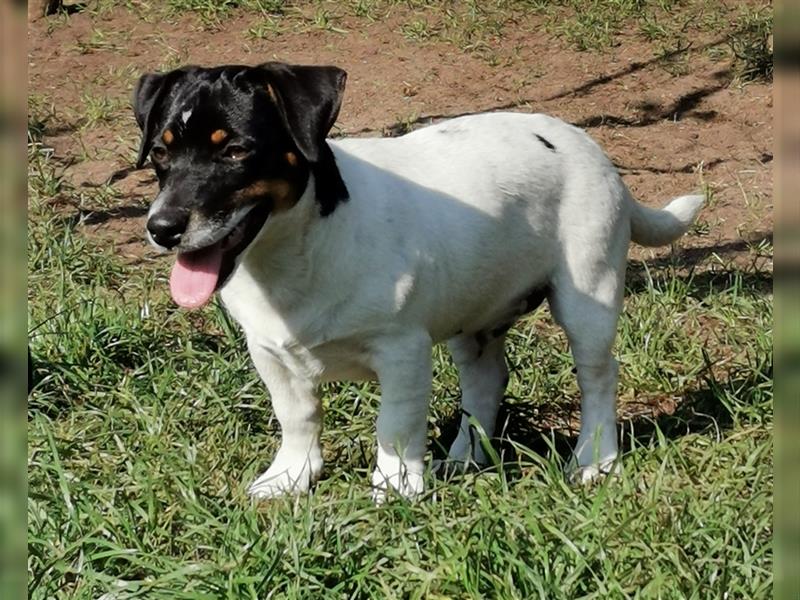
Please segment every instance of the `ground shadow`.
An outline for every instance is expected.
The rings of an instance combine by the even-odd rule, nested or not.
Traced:
[[[763,294],[773,293],[773,274],[771,270],[753,268],[749,269],[730,268],[707,270],[696,272],[696,267],[714,255],[724,259],[745,252],[764,244],[773,244],[773,231],[759,231],[739,240],[729,241],[702,247],[683,248],[666,256],[644,261],[629,261],[626,277],[626,292],[640,292],[652,285],[663,286],[676,277],[675,271],[682,271],[686,274],[679,276],[685,281],[692,296],[700,296],[727,288],[736,283],[749,290]],[[753,262],[768,256],[753,255]]]
[[[677,394],[665,393],[660,398],[650,397],[640,402],[627,402],[621,406],[618,427],[618,437],[623,454],[629,449],[653,446],[659,438],[676,439],[690,434],[713,432],[718,434],[733,427],[735,410],[745,410],[756,401],[755,390],[773,377],[772,357],[767,357],[760,367],[744,375],[734,367],[718,380],[708,363],[699,375],[697,384]],[[503,473],[513,478],[520,474],[521,465],[530,464],[532,456],[555,458],[565,465],[570,460],[579,432],[580,405],[578,399],[543,404],[539,398],[527,403],[524,399],[503,400],[497,419],[496,436],[491,442],[503,465]],[[773,275],[771,271],[728,269],[698,273],[692,271],[680,276],[668,272],[658,273],[659,269],[678,265],[684,267],[697,265],[710,255],[745,250],[749,244],[763,240],[772,241],[772,231],[753,234],[751,239],[688,250],[679,256],[671,256],[629,266],[627,291],[640,291],[650,286],[665,286],[677,278],[684,281],[689,295],[703,297],[713,292],[726,289],[736,282],[751,293],[768,294],[772,293]],[[437,424],[441,434],[432,444],[433,459],[446,459],[447,450],[457,435],[462,413],[457,410],[453,415]],[[736,397],[736,407],[730,407],[723,399],[727,397]]]
[[[672,409],[662,412],[653,406],[636,414],[623,414],[618,423],[618,436],[622,458],[633,448],[653,447],[662,438],[673,440],[692,434],[712,433],[717,436],[733,427],[734,417],[731,408],[721,401],[722,388],[745,390],[744,397],[738,400],[744,405],[750,400],[748,393],[766,378],[773,378],[771,361],[766,371],[754,373],[747,377],[718,381],[706,374],[700,387],[686,390],[673,405]],[[500,459],[504,474],[512,479],[521,474],[520,468],[532,462],[531,456],[539,456],[548,460],[555,459],[563,465],[569,464],[580,431],[569,426],[570,422],[578,423],[579,407],[577,401],[572,405],[559,405],[544,407],[540,404],[520,402],[504,402],[501,406],[497,423],[497,437],[492,440],[492,445]],[[460,414],[456,413],[450,419],[438,424],[442,435],[433,443],[432,451],[434,459],[446,459],[446,451],[458,433]],[[562,422],[563,426],[548,426],[544,423]]]
[[[688,116],[704,121],[710,121],[717,117],[717,112],[713,110],[705,111],[696,110],[705,98],[727,87],[729,83],[729,71],[721,71],[727,77],[720,77],[716,83],[698,89],[677,98],[671,103],[666,106],[647,102],[641,103],[638,107],[642,114],[638,117],[632,118],[608,114],[592,115],[572,124],[582,128],[590,128],[605,126],[645,127],[666,120],[679,121]]]
[[[729,37],[721,37],[695,48],[691,43],[664,54],[645,61],[634,61],[627,66],[614,72],[600,76],[574,87],[544,98],[525,98],[506,103],[489,106],[472,111],[422,115],[415,119],[399,121],[379,128],[367,127],[351,132],[352,136],[377,133],[387,137],[397,137],[418,127],[432,124],[444,120],[487,112],[509,110],[528,105],[534,106],[559,99],[585,95],[597,86],[606,84],[656,64],[669,61],[693,49],[701,51],[727,43]],[[628,119],[612,115],[598,115],[584,119],[575,125],[588,128],[603,125],[612,125],[645,126],[666,118],[673,118],[675,114],[683,115],[695,108],[707,96],[730,85],[732,72],[728,69],[716,72],[712,76],[718,82],[680,97],[667,107],[655,104],[642,103],[639,108],[646,113],[643,119]],[[716,115],[716,111],[696,111],[691,115],[703,120],[712,120]]]

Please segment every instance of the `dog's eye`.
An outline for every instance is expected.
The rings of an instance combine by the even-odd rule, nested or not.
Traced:
[[[168,157],[168,153],[166,148],[160,146],[156,146],[152,148],[150,155],[152,159],[157,162],[161,162],[165,161]]]
[[[249,151],[243,146],[233,144],[235,145],[228,145],[224,152],[224,156],[229,159],[236,161],[240,161],[244,159],[249,155]]]

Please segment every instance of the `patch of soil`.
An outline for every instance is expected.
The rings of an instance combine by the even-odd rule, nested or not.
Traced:
[[[346,33],[305,27],[258,40],[247,33],[261,18],[259,14],[240,12],[212,32],[205,29],[191,16],[149,23],[123,7],[99,14],[85,12],[33,20],[29,33],[29,90],[54,105],[57,118],[49,124],[43,140],[67,166],[64,173],[73,186],[89,188],[110,182],[119,197],[118,206],[104,207],[105,217],[85,224],[86,234],[117,245],[122,255],[133,259],[152,258],[143,238],[142,203],[155,195],[153,176],[130,168],[140,135],[126,104],[138,74],[180,64],[258,63],[267,60],[337,64],[349,72],[347,92],[335,135],[381,135],[462,114],[492,110],[546,112],[587,129],[619,167],[634,195],[648,205],[659,205],[674,196],[699,190],[704,182],[713,192],[713,200],[701,215],[702,226],[680,242],[683,248],[704,249],[704,256],[726,247],[734,259],[750,260],[750,243],[772,233],[772,85],[766,84],[734,85],[727,63],[713,61],[705,50],[725,44],[711,36],[693,41],[686,74],[674,76],[653,58],[653,48],[633,35],[621,35],[621,44],[603,53],[578,52],[545,32],[542,21],[532,15],[507,26],[495,45],[505,59],[497,66],[439,40],[420,43],[405,39],[399,27],[410,16],[401,9],[376,22],[350,17],[338,24]],[[113,117],[90,126],[81,126],[87,95],[117,102],[119,109]],[[632,257],[661,257],[670,250],[632,249]]]

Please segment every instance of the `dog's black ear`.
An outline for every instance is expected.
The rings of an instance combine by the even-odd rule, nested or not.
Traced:
[[[134,89],[132,101],[133,109],[136,121],[142,132],[142,137],[136,163],[136,168],[142,168],[152,146],[152,139],[156,128],[161,118],[167,99],[178,84],[183,81],[194,68],[183,68],[164,73],[148,73],[141,76]]]
[[[274,62],[269,62],[256,67],[263,78],[265,89],[275,104],[297,148],[310,163],[316,163],[320,157],[320,150],[339,113],[347,76],[346,72],[338,67],[328,66],[300,66]]]

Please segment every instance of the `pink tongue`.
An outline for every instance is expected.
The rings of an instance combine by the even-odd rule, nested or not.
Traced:
[[[179,253],[170,277],[170,289],[173,300],[182,307],[192,309],[201,307],[208,302],[215,291],[219,275],[223,254],[220,243],[198,251],[183,253]]]

